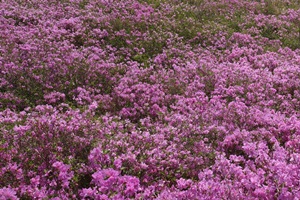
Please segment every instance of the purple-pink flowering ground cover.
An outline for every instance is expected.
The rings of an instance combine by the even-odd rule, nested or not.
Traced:
[[[296,0],[273,1],[225,0],[210,1],[116,0],[44,0],[15,1],[1,0],[0,8],[0,199],[143,199],[300,199],[300,3]]]

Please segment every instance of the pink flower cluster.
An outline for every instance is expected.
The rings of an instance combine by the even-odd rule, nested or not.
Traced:
[[[40,0],[18,1],[0,1],[0,199],[145,199],[300,199],[300,19],[300,7],[295,0],[277,1],[220,0],[211,2],[183,1],[172,0],[168,1],[113,0]]]

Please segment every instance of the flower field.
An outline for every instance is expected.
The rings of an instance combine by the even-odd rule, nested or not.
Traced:
[[[242,199],[289,200],[300,199],[300,4],[298,0],[264,0],[258,1],[240,0],[41,0],[0,0],[0,200],[29,200],[33,199],[50,200],[87,199],[100,200],[112,199],[167,200],[195,200]]]

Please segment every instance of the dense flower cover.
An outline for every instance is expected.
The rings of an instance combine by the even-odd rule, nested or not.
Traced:
[[[300,6],[298,0],[263,0],[259,1],[241,0],[220,0],[212,1],[190,0],[183,1],[168,0],[1,0],[0,8],[0,199],[96,199],[183,199],[300,199]]]

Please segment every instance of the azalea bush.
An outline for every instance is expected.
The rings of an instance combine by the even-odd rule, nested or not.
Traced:
[[[8,1],[2,0],[0,6],[0,199],[172,199],[300,199],[300,6],[297,0],[276,1],[220,0],[215,1],[111,0],[50,0]]]

